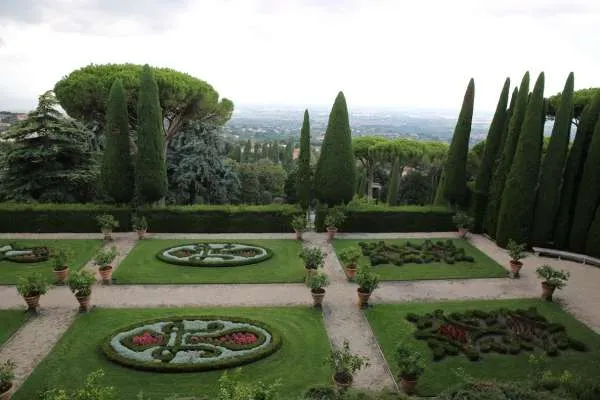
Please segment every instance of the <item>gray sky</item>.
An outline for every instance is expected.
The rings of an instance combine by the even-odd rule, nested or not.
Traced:
[[[504,78],[510,75],[514,87],[526,69],[531,70],[533,81],[542,69],[546,74],[546,96],[560,91],[569,72],[574,70],[576,88],[600,86],[600,49],[597,28],[600,24],[600,0],[505,0],[498,2],[452,0],[107,0],[0,0],[0,109],[26,110],[35,106],[37,97],[70,71],[91,63],[126,62],[143,63],[174,68],[208,81],[224,96],[239,104],[284,104],[310,106],[332,104],[338,90],[344,90],[350,107],[389,106],[401,108],[459,108],[469,77],[474,77],[476,85],[476,111],[493,110]]]

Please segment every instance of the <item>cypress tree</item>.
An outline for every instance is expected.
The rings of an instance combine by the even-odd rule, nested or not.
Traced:
[[[396,206],[398,203],[398,192],[400,180],[400,162],[399,157],[396,157],[393,164],[391,172],[391,176],[388,188],[387,201],[388,205],[392,206]]]
[[[544,73],[542,72],[536,81],[532,95],[527,108],[516,150],[503,192],[502,200],[498,220],[498,226],[496,234],[496,241],[499,246],[505,247],[511,238],[518,243],[529,243],[531,230],[533,209],[535,202],[535,190],[538,178],[543,136],[540,127],[542,120],[541,116],[544,112]]]
[[[136,167],[136,182],[139,199],[142,203],[149,203],[157,201],[163,198],[166,192],[166,170],[162,113],[159,101],[158,88],[152,69],[148,65],[144,65],[140,80],[140,89],[138,99],[138,121]]]
[[[473,111],[474,97],[474,80],[471,78],[465,93],[460,113],[457,121],[444,170],[445,179],[442,194],[445,200],[453,206],[464,205],[466,200],[466,166]]]
[[[308,209],[310,201],[311,181],[310,152],[310,126],[308,110],[305,110],[304,115],[303,123],[300,136],[300,150],[298,158],[298,168],[296,188],[297,198],[303,209]]]
[[[356,181],[356,169],[354,156],[352,151],[351,132],[346,101],[343,93],[339,92],[333,105],[321,149],[321,153],[316,168],[314,181],[315,187],[315,196],[322,202],[329,205],[335,205],[349,202],[353,197]]]
[[[442,206],[446,205],[446,202],[444,198],[443,193],[445,182],[445,175],[443,170],[442,170],[438,183],[435,194],[433,204],[438,206]]]
[[[474,232],[481,232],[482,228],[492,174],[493,168],[499,153],[500,147],[505,130],[505,121],[507,113],[508,96],[510,87],[510,79],[506,78],[505,82],[498,101],[496,110],[491,123],[485,143],[485,147],[475,185],[474,197]]]
[[[511,167],[521,130],[527,106],[529,94],[529,72],[526,72],[522,79],[520,86],[518,90],[517,99],[511,116],[502,151],[495,171],[492,177],[489,194],[487,208],[485,215],[485,231],[494,238],[497,230],[499,211],[506,179]]]
[[[515,109],[517,99],[519,90],[518,87],[515,87],[512,93],[510,103],[508,108],[506,114],[503,125],[503,132],[501,136],[501,141],[498,148],[498,152],[497,157],[492,166],[492,172],[490,176],[490,185],[492,184],[491,180],[493,177],[498,166],[499,160],[502,155],[503,150],[506,139],[508,135],[509,124]],[[488,193],[489,196],[489,190]]]
[[[555,119],[551,138],[545,155],[541,172],[537,197],[534,209],[534,218],[532,234],[532,244],[545,245],[551,238],[560,200],[561,183],[569,144],[571,122],[573,113],[574,74],[570,73],[564,87]]]
[[[600,206],[596,210],[594,219],[591,224],[589,231],[587,233],[587,238],[585,252],[587,254],[594,257],[600,257]]]
[[[133,162],[130,150],[129,132],[127,102],[121,79],[116,79],[111,86],[107,103],[107,108],[105,132],[105,148],[102,161],[101,172],[102,182],[107,194],[113,198],[117,203],[127,203],[132,200],[134,192],[134,177]]]
[[[577,252],[581,252],[585,249],[586,237],[596,210],[600,200],[600,116],[596,122],[587,157],[585,161],[582,175],[578,195],[576,199],[571,230],[569,240],[569,248]]]
[[[557,248],[565,248],[567,245],[571,227],[577,195],[579,190],[583,168],[586,159],[596,120],[600,114],[600,93],[597,93],[583,111],[580,119],[575,138],[568,157],[564,176],[559,211],[554,230],[554,243]]]

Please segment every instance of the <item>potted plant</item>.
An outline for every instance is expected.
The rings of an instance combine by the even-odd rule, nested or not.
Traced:
[[[329,285],[329,280],[327,274],[321,272],[317,272],[316,274],[308,277],[307,283],[310,288],[313,299],[313,304],[316,309],[322,307],[322,303],[326,292],[324,288]]]
[[[340,251],[339,255],[339,259],[343,262],[348,279],[352,280],[356,274],[357,266],[357,262],[362,255],[362,251],[357,247],[349,247]]]
[[[346,217],[344,213],[341,209],[337,208],[333,208],[327,215],[324,222],[326,227],[327,233],[327,237],[328,241],[333,240],[338,229],[341,224],[345,221]]]
[[[103,281],[105,282],[110,282],[112,276],[113,268],[110,264],[115,258],[119,254],[115,246],[113,246],[109,249],[104,248],[100,250],[96,255],[94,259],[95,264],[99,266],[99,272]]]
[[[511,258],[510,263],[511,273],[514,278],[518,278],[520,274],[520,270],[523,264],[520,260],[526,256],[524,252],[526,245],[524,244],[519,244],[515,241],[510,238],[507,245],[507,249]]]
[[[113,215],[108,214],[104,214],[96,217],[97,221],[105,240],[112,240],[112,233],[113,229],[119,227],[119,221],[115,219]]]
[[[73,292],[80,305],[80,311],[87,311],[89,308],[90,299],[92,290],[92,286],[96,280],[95,276],[90,272],[86,270],[82,270],[71,274],[67,281],[71,291]]]
[[[325,254],[321,249],[317,247],[313,247],[309,248],[305,247],[300,254],[300,256],[304,261],[306,272],[308,277],[316,273],[317,269],[323,267],[324,264]]]
[[[57,284],[64,284],[65,281],[68,275],[69,269],[68,265],[72,257],[71,252],[66,249],[59,249],[54,255],[53,259],[54,263],[53,270],[55,274]]]
[[[341,348],[333,347],[327,360],[334,371],[333,378],[336,385],[341,388],[346,388],[352,385],[353,379],[353,374],[360,370],[362,368],[368,366],[368,358],[354,354],[350,351],[348,339],[345,339]]]
[[[416,388],[418,377],[424,372],[425,362],[423,355],[420,353],[412,350],[404,344],[400,344],[396,349],[396,361],[400,371],[401,386],[404,392],[409,395],[414,393]]]
[[[360,266],[356,274],[355,279],[356,282],[359,286],[357,290],[359,299],[359,304],[360,308],[364,308],[368,307],[368,301],[373,291],[378,287],[379,283],[379,276],[372,271],[372,267],[367,264]]]
[[[542,298],[548,301],[552,301],[552,297],[555,290],[564,288],[570,276],[570,273],[563,270],[557,270],[553,268],[549,265],[543,265],[537,268],[536,272],[539,278],[543,279],[542,284]]]
[[[302,240],[302,235],[307,225],[305,216],[303,215],[297,215],[292,219],[291,224],[291,225],[295,232],[297,241],[298,240]]]
[[[473,218],[464,212],[458,211],[452,218],[452,219],[458,230],[460,238],[465,238],[470,228],[473,223]]]
[[[29,311],[35,312],[39,304],[39,300],[41,296],[47,293],[48,289],[48,283],[40,273],[35,273],[25,277],[21,277],[17,286],[17,291],[24,299],[28,307]]]
[[[0,400],[9,400],[11,397],[11,390],[13,386],[13,381],[15,377],[14,372],[16,365],[12,360],[8,360],[0,365]]]
[[[144,216],[138,217],[140,216],[134,216],[133,221],[133,225],[134,229],[137,233],[140,240],[145,238],[145,236],[147,232],[148,227],[148,223],[145,217]]]

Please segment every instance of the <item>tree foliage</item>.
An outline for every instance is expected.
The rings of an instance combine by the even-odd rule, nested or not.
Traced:
[[[400,173],[401,175],[400,166],[400,161],[398,157],[397,157],[392,166],[391,172],[390,174],[391,176],[388,187],[387,200],[388,205],[392,206],[396,206],[398,203],[398,192],[400,181]]]
[[[594,218],[587,233],[587,237],[585,251],[586,254],[595,257],[600,258],[600,206],[596,210]]]
[[[310,163],[311,150],[310,139],[310,123],[308,110],[305,110],[304,114],[303,123],[300,136],[300,150],[298,160],[298,165],[296,179],[296,194],[297,200],[303,209],[308,209],[311,199],[312,173]]]
[[[431,195],[432,186],[430,177],[419,171],[415,171],[408,173],[401,178],[399,184],[398,198],[399,204],[406,205],[423,205],[430,204],[432,200]]]
[[[236,171],[239,177],[241,187],[240,202],[250,204],[270,204],[274,196],[282,196],[284,193],[284,187],[286,179],[286,173],[281,165],[275,164],[268,160],[262,160],[253,164],[240,164],[236,166]]]
[[[596,94],[600,94],[600,88],[587,88],[578,90],[573,93],[573,114],[572,118],[576,121],[579,121],[586,106],[591,103],[592,100]],[[562,93],[557,93],[549,98],[548,101],[547,116],[551,118],[555,118],[559,109]]]
[[[382,161],[382,153],[375,150],[375,148],[378,144],[389,143],[389,140],[380,136],[360,136],[358,137],[352,138],[352,148],[354,156],[358,159],[365,171],[365,179],[366,193],[369,198],[372,194],[372,188],[374,177],[375,166]]]

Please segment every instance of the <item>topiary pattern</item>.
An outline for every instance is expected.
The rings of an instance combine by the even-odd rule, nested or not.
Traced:
[[[456,247],[452,240],[440,241],[434,242],[430,240],[425,240],[422,244],[418,244],[407,241],[402,244],[388,244],[383,241],[367,243],[365,242],[359,242],[363,255],[369,257],[371,265],[392,264],[399,266],[410,263],[423,264],[427,264],[435,262],[443,262],[449,264],[453,264],[457,262],[474,262],[474,258],[466,253],[464,248]]]
[[[5,245],[0,245],[0,261],[5,260],[20,263],[35,263],[45,261],[50,257],[50,249],[44,246],[32,247],[24,247],[20,248],[13,244],[9,244]]]
[[[239,243],[223,243],[208,242],[204,243],[187,244],[171,247],[161,251],[157,254],[157,258],[162,261],[172,264],[205,267],[227,267],[247,265],[262,262],[272,257],[272,252],[270,249],[254,245]]]

